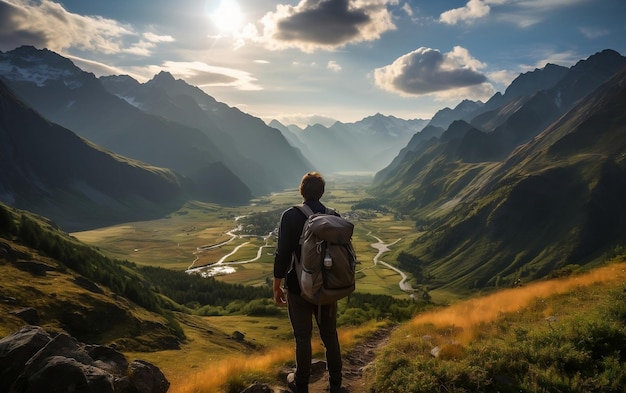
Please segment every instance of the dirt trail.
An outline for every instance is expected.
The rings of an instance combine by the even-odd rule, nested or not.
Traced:
[[[365,392],[363,376],[363,370],[369,366],[375,359],[377,351],[386,344],[393,329],[392,327],[389,327],[380,329],[370,337],[355,346],[343,359],[343,387],[350,393],[360,393]],[[309,389],[309,393],[317,393],[328,392],[327,372],[313,373]]]

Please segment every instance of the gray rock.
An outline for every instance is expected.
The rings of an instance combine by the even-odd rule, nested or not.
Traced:
[[[9,313],[17,316],[27,323],[31,325],[35,325],[39,323],[39,315],[36,309],[30,307],[26,307],[28,308],[24,308],[17,310],[12,311]]]
[[[46,276],[48,270],[49,271],[54,270],[54,268],[44,263],[38,261],[32,260],[27,261],[18,261],[13,263],[13,266],[23,271],[29,272],[31,274],[35,276]]]
[[[170,384],[162,372],[155,366],[145,361],[137,360],[129,363],[123,354],[110,347],[95,345],[87,345],[80,343],[74,338],[65,334],[59,334],[53,337],[42,328],[35,326],[28,326],[0,340],[0,392],[17,393],[77,393],[81,392],[100,393],[166,393]]]
[[[31,370],[33,372],[24,374],[13,386],[10,393],[41,393],[45,392],[54,393],[88,392],[93,393],[114,393],[113,376],[98,368],[81,363],[74,359],[61,356],[49,356],[39,363],[40,368]]]
[[[36,326],[25,326],[20,330],[0,339],[0,392],[7,392],[13,383],[21,373],[29,359],[33,356],[52,339],[45,330]]]
[[[267,385],[268,384],[262,384],[256,383],[251,385],[244,389],[241,393],[275,393],[274,389]]]
[[[130,372],[129,381],[130,387],[133,389],[132,392],[143,393],[166,393],[169,388],[170,383],[169,382],[158,368],[148,362],[140,360],[134,360],[129,367]]]
[[[232,338],[237,341],[239,342],[243,342],[245,338],[245,335],[242,333],[238,331],[234,331],[232,334]]]

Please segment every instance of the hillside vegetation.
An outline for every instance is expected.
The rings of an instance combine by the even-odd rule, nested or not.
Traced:
[[[246,285],[154,266],[138,265],[134,262],[112,258],[62,231],[52,222],[37,215],[0,204],[0,261],[5,272],[0,278],[2,302],[0,306],[8,317],[0,323],[1,332],[7,334],[25,324],[21,309],[31,309],[35,318],[27,322],[40,325],[52,331],[64,331],[83,341],[104,344],[114,343],[121,348],[134,351],[152,351],[176,349],[188,344],[187,331],[203,324],[192,316],[225,316],[234,315],[258,317],[284,316],[284,311],[277,308],[271,300],[271,289],[262,273],[256,273],[260,285]],[[425,307],[428,302],[417,302],[388,295],[359,292],[341,304],[339,321],[343,325],[357,325],[370,320],[384,317],[396,321],[408,320],[416,311]],[[221,331],[213,325],[206,330]],[[265,230],[264,220],[260,220],[261,230]]]
[[[479,128],[502,114],[497,110],[486,112],[470,121],[457,120],[440,137],[423,140],[405,152],[400,159],[377,175],[372,191],[381,203],[412,219],[423,234],[395,255],[405,251],[422,273],[415,282],[432,288],[432,293],[447,296],[466,296],[480,290],[507,287],[518,281],[536,280],[578,266],[595,266],[626,245],[626,116],[623,110],[626,104],[626,84],[625,59],[612,53],[604,52],[576,64],[555,87],[520,98],[511,98],[511,108],[516,108],[500,124],[490,129]],[[608,64],[607,60],[615,61],[612,67],[599,66]]]
[[[609,392],[622,393],[626,383],[626,265],[622,256],[621,261],[585,274],[539,282],[458,303],[444,309],[420,314],[397,330],[377,359],[369,374],[372,391],[381,392],[447,393],[474,392]]]
[[[586,272],[503,290],[427,311],[418,312],[410,321],[395,325],[388,320],[370,321],[357,327],[340,327],[339,334],[343,355],[350,353],[357,343],[366,342],[379,330],[396,325],[387,343],[376,352],[376,361],[363,369],[363,376],[346,375],[346,382],[364,392],[466,393],[499,392],[622,392],[626,382],[626,358],[623,352],[626,342],[626,256],[621,256],[605,266]],[[179,358],[173,361],[171,352],[154,353],[149,359],[160,365],[173,376],[170,393],[200,393],[239,392],[254,382],[276,387],[284,385],[284,370],[293,366],[293,347],[286,318],[228,318],[228,324],[255,337],[265,336],[266,347],[248,354],[233,353],[219,358],[216,352],[206,351],[204,357],[195,357],[195,367],[181,367]],[[316,338],[314,345],[315,356],[323,359],[323,348]]]

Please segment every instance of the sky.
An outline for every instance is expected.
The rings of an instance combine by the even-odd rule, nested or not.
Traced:
[[[455,106],[464,99],[487,101],[495,92],[503,92],[516,76],[551,63],[568,67],[604,49],[613,49],[626,56],[626,0],[237,0],[0,0],[0,51],[4,52],[26,45],[49,49],[69,58],[80,68],[96,75],[129,75],[143,83],[163,70],[200,88],[215,99],[266,121],[277,119],[283,124],[304,126],[317,123],[329,126],[335,121],[350,123],[379,113],[404,119],[429,119],[440,109]]]

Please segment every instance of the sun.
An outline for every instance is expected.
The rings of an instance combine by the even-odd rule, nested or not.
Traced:
[[[219,5],[210,16],[215,25],[221,33],[232,33],[238,30],[243,25],[243,14],[241,8],[236,0],[220,0]]]

